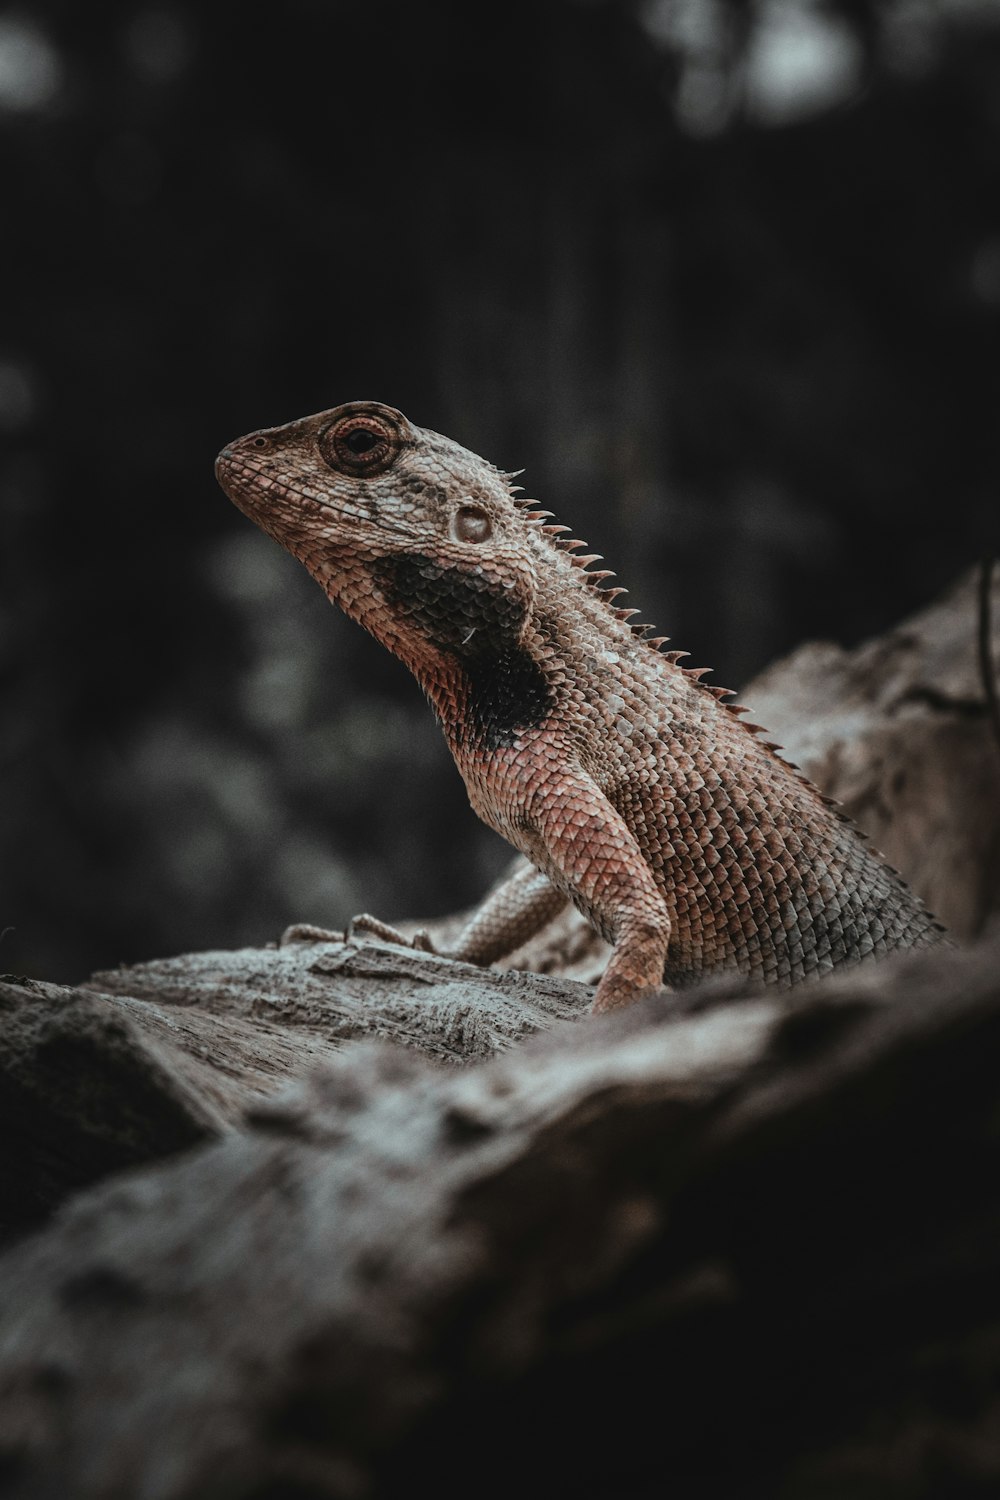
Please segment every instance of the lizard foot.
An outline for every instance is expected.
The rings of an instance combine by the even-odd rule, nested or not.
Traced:
[[[430,935],[425,929],[420,929],[409,938],[390,925],[364,912],[354,917],[348,922],[345,937],[349,941],[357,935],[369,935],[387,942],[433,954],[438,952]]]

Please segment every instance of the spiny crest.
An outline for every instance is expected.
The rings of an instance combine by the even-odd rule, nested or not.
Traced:
[[[605,560],[600,554],[579,552],[587,545],[582,540],[568,536],[570,528],[555,522],[553,513],[539,506],[535,500],[525,495],[520,485],[508,484],[512,500],[521,512],[524,520],[539,531],[554,548],[569,555],[571,563],[580,570],[584,580],[607,605],[612,615],[621,622],[628,622],[633,637],[648,646],[720,702],[732,696],[732,690],[702,682],[701,678],[712,670],[708,668],[692,668],[680,666],[681,659],[688,656],[688,652],[663,649],[669,640],[667,636],[649,634],[655,627],[649,623],[635,623],[632,618],[640,612],[636,608],[620,607],[613,601],[629,592],[624,586],[606,582],[617,577],[611,569],[597,569],[592,566]],[[745,708],[737,704],[722,703],[735,717],[746,712]],[[759,726],[743,725],[753,734],[760,732]],[[524,470],[502,475],[508,481]]]
[[[536,526],[554,547],[571,555],[571,562],[581,569],[583,578],[607,604],[613,616],[624,623],[639,612],[633,608],[620,608],[614,604],[615,598],[629,591],[621,586],[605,585],[605,581],[616,576],[611,570],[588,571],[592,564],[604,561],[599,554],[576,555],[586,544],[581,540],[567,537],[570,527],[550,523],[555,520],[552,512],[539,508],[536,501],[524,495],[521,486],[509,485],[511,497],[529,524]],[[653,625],[631,623],[629,627],[634,637],[657,652],[703,691],[713,696],[735,718],[740,720],[740,727],[756,739],[767,732],[763,726],[739,718],[749,711],[744,705],[722,701],[732,696],[732,690],[701,681],[712,669],[683,667],[679,663],[690,654],[680,650],[663,650],[670,637],[649,635]],[[791,771],[797,780],[815,794],[839,821],[850,824],[863,840],[867,837],[842,810],[836,800],[823,795],[801,770],[781,754],[781,746],[774,741],[761,739],[760,745]],[[522,470],[502,476],[508,480],[518,477]]]

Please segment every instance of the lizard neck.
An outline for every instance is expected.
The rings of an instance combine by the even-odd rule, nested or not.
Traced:
[[[543,723],[551,712],[555,695],[532,631],[534,580],[530,573],[508,574],[484,565],[462,570],[415,550],[374,559],[367,569],[373,588],[358,590],[349,602],[342,591],[337,601],[344,609],[350,602],[354,616],[411,670],[430,700],[455,756],[468,751],[489,751],[515,743],[519,734]]]
[[[541,729],[553,735],[570,724],[576,734],[601,735],[622,711],[620,692],[623,677],[665,690],[666,664],[656,652],[635,639],[627,620],[622,620],[567,555],[545,545],[547,566],[536,569],[537,587],[516,636],[504,631],[483,631],[463,649],[429,671],[412,667],[433,704],[455,754],[464,746],[488,751],[512,744],[527,731]]]
[[[407,662],[433,707],[452,750],[458,760],[471,753],[486,753],[514,745],[523,734],[541,727],[552,718],[556,703],[556,692],[542,665],[526,646],[484,641],[478,650],[447,654],[434,661]]]
[[[550,587],[544,576],[518,634],[484,630],[462,645],[440,655],[424,651],[406,660],[435,710],[456,760],[469,753],[486,753],[516,744],[528,732],[541,731],[553,734],[569,719],[582,729],[595,713],[601,722],[620,682],[622,660],[628,658],[639,672],[639,651],[627,624],[617,619],[600,596],[572,569],[568,587]],[[576,701],[572,713],[567,709],[570,696]]]

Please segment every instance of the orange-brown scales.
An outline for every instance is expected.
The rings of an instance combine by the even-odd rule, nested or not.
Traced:
[[[432,702],[477,814],[527,856],[535,869],[518,874],[479,911],[461,938],[455,956],[486,964],[521,945],[570,898],[615,949],[594,1000],[596,1010],[622,1005],[663,982],[681,986],[719,969],[785,984],[875,955],[940,941],[942,930],[854,827],[742,720],[723,689],[707,686],[614,600],[620,592],[586,554],[499,470],[444,436],[416,427],[392,407],[362,401],[249,435],[226,447],[216,465],[225,492],[256,523],[303,562],[331,598],[408,666]]]

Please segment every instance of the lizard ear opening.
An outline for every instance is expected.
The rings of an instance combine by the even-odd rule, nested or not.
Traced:
[[[317,441],[318,450],[325,464],[330,468],[354,477],[368,477],[385,472],[396,459],[402,446],[400,434],[382,415],[368,412],[359,412],[341,418],[320,432]]]
[[[466,505],[459,508],[452,517],[450,529],[453,539],[465,543],[482,543],[488,541],[492,534],[492,520],[486,511],[477,506]]]

